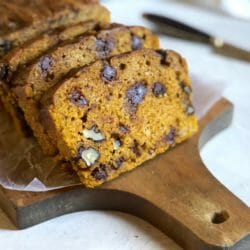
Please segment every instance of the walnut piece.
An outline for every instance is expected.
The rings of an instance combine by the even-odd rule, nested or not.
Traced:
[[[81,155],[81,157],[85,162],[88,167],[92,166],[98,159],[100,157],[100,153],[95,149],[93,148],[90,148],[82,150]]]
[[[101,141],[105,139],[105,137],[95,126],[90,129],[84,129],[83,131],[83,135],[86,139],[90,139],[94,141]]]

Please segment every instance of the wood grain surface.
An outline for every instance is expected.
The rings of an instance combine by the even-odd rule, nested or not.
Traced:
[[[0,188],[0,203],[3,209],[19,229],[32,226],[46,220],[71,212],[96,209],[111,210],[116,210],[133,214],[146,220],[160,229],[185,249],[241,249],[250,250],[250,209],[213,177],[204,165],[200,157],[200,149],[207,141],[220,131],[229,126],[232,118],[233,110],[232,104],[223,98],[214,105],[204,118],[200,122],[200,132],[188,141],[144,164],[137,169],[99,188],[92,190],[80,186],[40,193],[14,191]]]

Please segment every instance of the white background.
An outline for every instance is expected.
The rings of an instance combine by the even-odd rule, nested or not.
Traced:
[[[249,206],[250,202],[250,76],[250,64],[226,58],[213,54],[211,49],[207,46],[178,40],[161,36],[162,47],[179,51],[189,62],[191,74],[194,78],[227,86],[223,95],[233,102],[235,106],[234,121],[230,128],[226,130],[209,142],[202,152],[202,157],[209,170],[226,186]],[[121,213],[96,211],[90,212],[82,212],[60,217],[25,230],[17,231],[0,209],[0,249],[9,250],[20,249],[18,250],[63,249],[77,250],[84,249],[141,249],[145,250],[158,249],[181,249],[159,231],[147,223],[135,217]],[[171,16],[200,28],[250,50],[250,23],[241,21],[200,9],[179,4],[172,1],[162,0],[128,0],[124,1],[112,0],[107,0],[103,3],[113,12],[113,21],[133,25],[145,25],[150,27],[150,23],[146,22],[141,18],[141,14],[145,11],[155,12]]]

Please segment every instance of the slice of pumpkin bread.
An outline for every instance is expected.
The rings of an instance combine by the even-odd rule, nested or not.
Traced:
[[[63,77],[72,69],[87,65],[95,61],[100,58],[106,58],[115,55],[144,47],[145,48],[159,48],[159,38],[146,28],[136,26],[128,27],[120,25],[111,25],[110,28],[95,32],[89,36],[85,36],[73,42],[68,43],[59,46],[41,58],[35,63],[22,72],[13,82],[15,86],[13,90],[16,95],[19,104],[24,113],[26,119],[43,150],[45,154],[51,155],[55,155],[57,151],[54,140],[50,140],[41,124],[39,116],[40,100],[43,94]]]
[[[57,144],[60,153],[65,160],[71,162],[82,182],[88,187],[94,187],[115,178],[124,172],[129,171],[150,159],[192,136],[198,129],[197,119],[191,101],[191,85],[186,62],[180,55],[172,51],[156,51],[148,49],[144,49],[116,56],[108,60],[100,60],[82,69],[72,76],[56,85],[47,92],[42,100],[41,119],[49,134]]]

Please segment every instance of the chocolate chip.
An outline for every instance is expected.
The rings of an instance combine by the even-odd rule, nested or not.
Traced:
[[[115,160],[115,164],[113,165],[112,166],[113,169],[116,170],[120,168],[123,164],[125,162],[125,158],[123,156],[119,157],[119,158]]]
[[[109,38],[105,39],[97,39],[96,44],[96,49],[100,57],[101,58],[105,58],[109,56],[115,46],[115,43],[113,39]]]
[[[171,128],[169,133],[167,134],[166,139],[167,143],[171,145],[174,145],[175,144],[175,140],[177,133],[175,128]]]
[[[0,80],[8,81],[10,78],[11,74],[11,70],[9,65],[2,65],[0,68]]]
[[[133,113],[136,112],[138,106],[143,100],[147,92],[147,87],[145,83],[143,82],[139,82],[135,84],[127,90],[126,96],[128,104],[128,105],[130,109]]]
[[[184,92],[185,93],[188,95],[189,95],[193,92],[192,91],[191,87],[186,84],[182,81],[183,82],[179,82],[181,83],[179,84],[182,89]]]
[[[88,101],[84,96],[80,90],[73,90],[73,91],[69,96],[70,101],[75,105],[79,107],[84,107],[88,105],[89,103]]]
[[[153,90],[152,88],[153,94],[157,97],[165,96],[163,95],[166,94],[167,90],[165,85],[164,85],[160,82],[155,82],[153,86]]]
[[[126,64],[123,64],[123,63],[119,65],[120,70],[122,70],[126,69]]]
[[[84,113],[84,114],[81,118],[82,122],[85,123],[86,123],[88,118],[88,114],[89,110],[88,111]]]
[[[112,132],[111,137],[116,140],[120,140],[120,135],[117,133],[113,133]]]
[[[121,123],[119,125],[119,130],[123,133],[129,133],[130,132],[130,128],[127,126]]]
[[[134,140],[132,148],[132,150],[136,156],[139,156],[137,157],[141,156],[141,153],[139,148],[139,144],[137,140]]]
[[[55,77],[54,73],[48,73],[46,79],[46,81],[50,81],[54,79]]]
[[[168,57],[167,51],[165,50],[159,50],[155,51],[161,56],[161,61],[159,62],[163,65],[170,66],[171,62]]]
[[[116,69],[107,64],[108,65],[105,65],[103,70],[102,73],[102,79],[105,81],[111,81],[115,80],[117,76],[117,72]]]
[[[142,48],[143,46],[144,40],[142,38],[135,35],[132,35],[131,41],[132,45],[132,50],[137,50]]]
[[[104,164],[100,164],[100,167],[96,168],[92,171],[91,176],[95,178],[97,180],[106,180],[108,176],[107,170],[107,166]]]
[[[12,42],[7,40],[4,40],[0,42],[0,50],[1,50],[5,53],[6,53],[11,50],[13,46]]]
[[[120,135],[117,133],[113,133],[112,132],[111,137],[115,139],[120,139]]]
[[[40,61],[40,67],[43,73],[45,73],[47,75],[49,71],[53,64],[53,60],[52,60],[51,56],[47,55],[43,57],[42,57]]]

